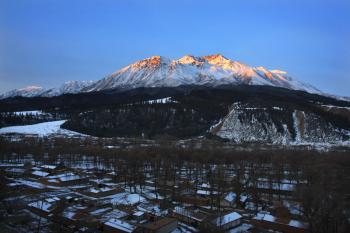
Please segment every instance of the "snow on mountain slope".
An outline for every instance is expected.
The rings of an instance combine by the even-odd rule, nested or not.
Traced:
[[[0,99],[1,99],[18,96],[27,97],[48,97],[57,96],[65,94],[73,94],[81,92],[82,89],[93,84],[93,81],[69,81],[56,88],[47,89],[40,87],[35,86],[31,86],[19,89],[16,89],[3,94],[4,95],[0,95]]]
[[[88,81],[74,81],[68,82],[57,88],[47,89],[39,87],[29,87],[8,92],[0,96],[0,99],[17,96],[31,97],[38,96],[50,97],[70,93],[89,92],[106,90],[118,88],[130,89],[140,87],[173,87],[183,85],[202,85],[215,86],[224,84],[245,85],[264,85],[280,87],[296,90],[302,90],[312,93],[323,94],[321,91],[309,84],[297,80],[288,76],[287,72],[278,70],[269,70],[263,67],[252,67],[236,61],[231,60],[219,54],[200,57],[187,55],[177,60],[173,60],[160,56],[153,56],[129,65],[102,79],[96,82]]]
[[[48,97],[61,95],[64,94],[73,94],[81,92],[82,89],[93,84],[95,82],[91,81],[68,81],[57,88],[53,88],[49,90],[41,95],[42,96]]]
[[[10,97],[18,96],[27,97],[31,97],[38,96],[47,91],[47,90],[41,87],[35,86],[29,86],[24,88],[18,89],[16,89],[5,93],[1,95],[0,94],[0,99],[2,99]]]
[[[56,134],[70,136],[76,136],[80,135],[81,136],[82,134],[72,131],[60,128],[62,124],[64,124],[66,120],[60,120],[58,121],[54,121],[35,124],[31,125],[17,126],[12,126],[8,127],[0,128],[0,134],[14,133],[21,134],[35,134],[42,137],[51,135]]]
[[[98,91],[116,88],[156,87],[169,87],[183,85],[207,85],[214,86],[222,84],[266,85],[306,91],[312,93],[316,93],[321,94],[322,92],[310,85],[289,77],[286,72],[277,70],[270,71],[263,67],[252,67],[236,61],[233,61],[219,54],[207,56],[198,57],[187,55],[177,60],[171,60],[167,58],[159,56],[155,56],[137,62],[125,67],[84,89],[82,91]]]
[[[231,108],[230,112],[218,123],[209,130],[217,136],[237,142],[260,142],[278,144],[324,143],[337,144],[344,142],[350,144],[346,136],[350,133],[349,131],[337,127],[319,115],[312,112],[306,112],[298,110],[291,111],[278,107],[269,107],[259,108],[253,107],[239,103],[234,103]]]

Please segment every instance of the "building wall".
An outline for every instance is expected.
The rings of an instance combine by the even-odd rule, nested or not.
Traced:
[[[257,220],[253,220],[251,221],[254,226],[265,229],[270,229],[287,233],[306,233],[308,232],[307,229],[299,228],[294,227],[282,224],[270,222]]]
[[[222,226],[222,229],[226,230],[232,228],[233,228],[241,224],[241,219],[237,219],[237,220],[230,222]]]
[[[178,224],[178,222],[176,221],[171,222],[170,224],[168,224],[155,232],[156,233],[168,233],[176,229]]]

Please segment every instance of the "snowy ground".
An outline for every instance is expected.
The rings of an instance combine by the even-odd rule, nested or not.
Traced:
[[[8,127],[0,128],[0,134],[12,133],[25,134],[36,134],[41,137],[55,134],[71,136],[82,136],[84,135],[73,131],[72,131],[60,128],[61,126],[66,120],[61,120],[57,121],[53,121],[35,124],[31,125],[17,126],[12,126]]]

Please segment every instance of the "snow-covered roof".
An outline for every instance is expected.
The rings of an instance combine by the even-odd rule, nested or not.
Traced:
[[[56,175],[51,175],[47,177],[49,178],[53,178],[51,179],[58,178],[66,176],[70,176],[75,175],[75,174],[71,172],[67,172],[65,173],[58,174]]]
[[[49,175],[49,173],[37,170],[37,171],[32,172],[32,174],[38,176],[43,177],[47,177],[45,176]]]
[[[127,222],[117,219],[111,219],[104,224],[114,228],[121,230],[125,232],[133,232],[136,228],[137,227]]]
[[[111,207],[107,207],[105,208],[97,209],[93,211],[90,212],[91,215],[99,215],[111,210],[113,209]]]
[[[145,201],[145,198],[138,194],[125,194],[123,195],[119,195],[111,200],[112,203],[114,204],[131,205],[137,204],[137,203]]]
[[[58,183],[59,181],[56,179],[48,179],[48,182],[54,183]]]
[[[209,183],[204,183],[200,185],[202,186],[200,187],[205,188],[210,188],[211,187]]]
[[[23,163],[15,164],[17,163],[0,163],[0,167],[22,167],[25,165]]]
[[[88,191],[92,193],[97,193],[106,192],[112,190],[114,189],[112,188],[106,187],[98,188],[98,189],[94,187],[91,187]]]
[[[279,219],[272,215],[263,213],[259,213],[253,218],[256,220],[271,222],[275,222],[281,224],[287,225],[298,228],[307,228],[307,224],[303,222],[295,220],[290,220],[287,222],[280,222]]]
[[[13,167],[15,168],[8,168],[4,171],[11,173],[9,172],[14,173],[24,173],[25,171],[25,169],[21,168]]]
[[[134,216],[138,217],[143,215],[145,213],[142,211],[138,211],[134,213],[133,212],[133,216]]]
[[[49,198],[46,198],[45,200],[50,203],[56,202],[60,200],[60,198],[58,197],[53,197]]]
[[[87,208],[86,206],[80,205],[73,205],[75,206],[71,206],[65,209],[63,213],[63,216],[69,219],[74,219],[74,217],[78,212],[79,210],[83,210]]]
[[[67,176],[59,177],[58,179],[61,181],[65,182],[66,181],[79,180],[81,177],[78,175],[69,175]]]
[[[16,183],[20,184],[33,188],[39,189],[43,189],[46,187],[42,184],[34,181],[26,180],[19,179],[15,181],[17,182]]]
[[[52,170],[56,168],[58,166],[52,165],[42,165],[41,168]]]
[[[243,217],[238,213],[236,212],[232,212],[230,213],[229,213],[220,217],[216,218],[213,222],[216,226],[221,226],[226,225],[226,224],[239,219]]]
[[[113,211],[108,212],[104,214],[101,218],[102,219],[108,220],[111,219],[119,219],[129,215],[125,212],[121,210],[117,209],[113,209]]]
[[[229,192],[225,197],[224,199],[229,202],[231,202],[235,201],[236,195],[237,194],[233,192]],[[246,201],[248,197],[244,195],[240,195],[240,200],[241,202],[245,202]]]
[[[45,201],[36,201],[38,202],[34,202],[27,205],[33,208],[39,209],[48,213],[50,212],[50,208],[54,205],[53,204]]]
[[[263,189],[270,189],[270,188],[274,190],[291,191],[293,191],[295,188],[295,184],[277,183],[272,183],[272,187],[268,182],[258,182],[257,187]]]
[[[213,194],[213,195],[217,194],[217,191],[213,191],[211,192],[208,190],[197,190],[197,194],[200,195],[208,195]]]
[[[59,197],[48,197],[50,198],[46,198],[45,200],[50,203],[55,202],[61,200]]]

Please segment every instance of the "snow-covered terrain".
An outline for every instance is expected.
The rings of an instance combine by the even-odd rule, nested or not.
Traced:
[[[18,96],[27,97],[48,97],[57,96],[65,94],[73,94],[81,92],[82,89],[86,87],[91,85],[94,81],[69,81],[56,88],[46,89],[42,87],[35,86],[31,86],[19,89],[16,89],[5,93],[1,95],[0,94],[0,99],[1,99]]]
[[[41,96],[48,97],[57,96],[65,94],[75,94],[81,92],[82,89],[93,84],[93,81],[70,81],[63,84],[59,87],[57,88],[53,88],[42,94],[41,95]]]
[[[173,60],[160,56],[155,56],[133,63],[98,81],[73,81],[67,82],[56,88],[47,89],[40,87],[33,86],[10,91],[0,96],[0,99],[17,96],[30,97],[40,96],[47,97],[58,96],[64,94],[85,92],[100,91],[118,88],[130,89],[140,87],[174,87],[182,85],[200,85],[215,86],[224,84],[243,85],[264,85],[287,88],[294,90],[302,90],[310,93],[325,94],[311,85],[297,80],[288,76],[287,72],[278,70],[269,70],[263,67],[252,67],[237,61],[231,60],[219,54],[200,57],[187,55],[177,60]]]
[[[81,136],[82,134],[72,131],[64,129],[61,128],[61,125],[67,120],[60,120],[58,121],[54,121],[35,124],[31,125],[17,126],[12,126],[8,127],[0,128],[0,134],[14,133],[21,134],[35,134],[41,137],[46,136],[55,135],[76,136]]]
[[[211,127],[210,131],[217,136],[238,142],[262,142],[276,144],[287,144],[291,145],[312,144],[328,144],[349,145],[349,141],[345,135],[349,135],[349,131],[337,127],[320,116],[313,113],[296,110],[289,112],[288,111],[282,112],[280,107],[264,108],[260,108],[244,105],[238,102],[233,104],[230,111],[222,120]],[[288,125],[288,119],[292,120],[292,127]]]
[[[32,97],[39,96],[48,90],[38,86],[29,86],[23,88],[12,90],[1,95],[0,94],[0,99],[1,99],[18,96],[27,97]]]
[[[219,54],[207,56],[198,57],[187,55],[177,60],[171,60],[167,58],[159,56],[155,56],[137,62],[121,69],[116,72],[84,89],[84,91],[98,91],[116,88],[156,87],[170,87],[182,85],[210,85],[212,86],[224,84],[266,85],[280,87],[297,90],[303,90],[312,93],[317,93],[321,94],[321,91],[310,85],[299,81],[288,76],[286,72],[277,70],[269,70],[263,67],[252,67],[236,61],[233,61]]]

